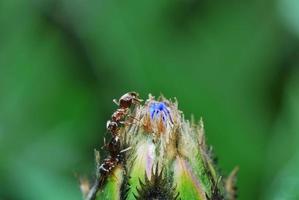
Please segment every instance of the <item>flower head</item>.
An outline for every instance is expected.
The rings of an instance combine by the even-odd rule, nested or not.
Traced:
[[[117,162],[113,163],[113,169],[107,177],[100,176],[101,184],[98,185],[98,199],[170,199],[168,200],[179,199],[185,200],[192,199],[204,200],[215,199],[223,199],[226,194],[224,183],[214,164],[209,150],[205,142],[203,124],[202,120],[196,124],[185,119],[182,113],[178,108],[178,103],[159,96],[157,101],[151,94],[144,105],[138,104],[128,112],[124,122],[117,135],[120,141],[119,148],[123,149],[121,159]]]

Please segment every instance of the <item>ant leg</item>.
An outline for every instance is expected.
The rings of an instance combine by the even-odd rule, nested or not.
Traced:
[[[102,150],[107,148],[106,138],[104,136],[103,141],[104,139],[104,144],[101,148]]]
[[[119,104],[117,100],[115,99],[113,99],[113,101],[118,107],[119,105]]]
[[[134,120],[139,121],[137,122],[142,123],[143,127],[144,126],[146,125],[139,119],[138,119],[135,117],[131,115],[128,115],[128,117],[133,119]],[[135,123],[130,123],[133,124]]]
[[[133,100],[135,104],[139,104],[144,101],[142,100],[144,99],[135,98]]]
[[[137,123],[125,121],[119,121],[119,124],[124,125],[130,125],[135,124]]]
[[[135,122],[121,121],[123,122],[119,122],[120,124],[130,126],[128,125],[138,124]],[[144,126],[146,125],[142,122],[140,121],[138,122],[142,123],[143,127]]]
[[[130,147],[128,147],[120,151],[120,153],[123,153],[127,151],[132,149],[131,145]]]
[[[133,119],[139,122],[141,121],[135,117],[131,115],[128,115],[128,117]]]
[[[103,186],[106,179],[106,176],[102,175],[99,179],[98,183],[98,187],[101,188]]]

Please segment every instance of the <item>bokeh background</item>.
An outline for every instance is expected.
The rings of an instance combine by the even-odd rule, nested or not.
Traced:
[[[197,120],[202,116],[205,122],[208,143],[212,145],[218,158],[218,163],[224,174],[228,174],[237,164],[240,168],[238,183],[240,200],[264,199],[268,200],[299,199],[299,21],[299,1],[295,0],[236,1],[180,0],[123,1],[117,0],[28,0],[1,0],[0,5],[0,200],[81,200],[77,175],[85,175],[92,177],[94,168],[93,157],[93,149],[102,147],[106,121],[116,107],[112,102],[112,98],[117,98],[127,91],[136,90],[146,99],[148,93],[158,96],[161,92],[167,97],[177,97],[180,108],[188,119],[193,113]]]

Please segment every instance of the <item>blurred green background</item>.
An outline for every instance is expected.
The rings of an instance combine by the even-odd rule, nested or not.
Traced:
[[[161,92],[167,97],[177,97],[180,108],[188,119],[193,113],[196,119],[204,118],[208,141],[213,147],[218,158],[218,163],[224,174],[228,174],[236,164],[240,166],[238,183],[240,200],[265,199],[299,199],[299,152],[298,148],[299,134],[299,1],[295,0],[236,1],[178,0],[125,1],[115,0],[38,0],[1,0],[0,6],[0,199],[7,200],[81,200],[77,174],[93,176],[93,149],[102,147],[106,121],[116,107],[111,101],[128,91],[134,90],[139,92],[144,99],[148,93],[158,96]]]

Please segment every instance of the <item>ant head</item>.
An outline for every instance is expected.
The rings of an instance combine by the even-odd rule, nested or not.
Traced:
[[[118,104],[120,108],[127,108],[131,107],[132,104],[136,104],[141,102],[143,100],[139,99],[139,94],[135,92],[129,92],[125,94],[119,99],[119,100]]]

